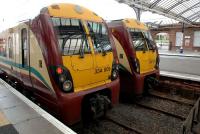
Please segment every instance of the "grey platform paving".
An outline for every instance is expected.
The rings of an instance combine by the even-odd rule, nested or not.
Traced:
[[[50,115],[33,103],[3,81],[0,78],[0,134],[52,134],[61,134],[65,133],[74,134],[74,132],[66,126]]]
[[[183,74],[190,75],[196,77],[196,76],[199,77],[200,75],[200,55],[197,53],[187,53],[181,54],[170,52],[166,52],[165,54],[163,53],[160,54],[160,70],[162,71],[178,73]]]

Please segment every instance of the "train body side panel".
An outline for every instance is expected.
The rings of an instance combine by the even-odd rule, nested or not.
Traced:
[[[32,32],[30,32],[30,58],[31,76],[34,88],[42,90],[44,92],[46,92],[51,94],[55,94],[55,92],[51,83],[48,72],[46,64],[44,60],[44,58],[40,47],[36,39],[36,38]],[[39,82],[42,84],[38,85],[38,83]]]
[[[113,37],[115,44],[116,48],[119,61],[121,69],[125,69],[125,72],[127,70],[131,75],[132,73],[128,59],[126,54],[119,41],[113,36]]]
[[[41,97],[45,98],[46,95],[50,101],[52,98],[52,102],[55,102],[55,92],[51,82],[49,76],[46,64],[44,60],[44,57],[39,44],[35,36],[29,28],[28,24],[22,23],[17,26],[13,28],[12,29],[12,33],[7,32],[5,35],[5,38],[13,37],[13,55],[11,59],[9,56],[10,53],[7,41],[5,45],[7,46],[6,57],[1,56],[0,59],[0,63],[1,67],[9,76],[13,78],[17,81],[25,86],[26,88],[25,90],[29,89],[30,90],[37,94]],[[23,67],[22,58],[22,29],[26,28],[28,32],[27,35],[29,42],[27,57],[28,57],[28,66]]]

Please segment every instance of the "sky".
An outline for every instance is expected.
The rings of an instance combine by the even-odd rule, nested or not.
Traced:
[[[21,21],[33,18],[39,14],[40,9],[46,6],[57,3],[72,3],[80,5],[85,7],[93,11],[106,20],[113,20],[125,18],[137,18],[133,9],[127,5],[118,2],[114,0],[3,0],[1,1],[0,16],[0,31],[13,26],[20,22]],[[141,17],[141,21],[146,22],[151,21],[155,22],[157,20],[164,19],[168,19],[166,17],[148,12],[143,12]]]

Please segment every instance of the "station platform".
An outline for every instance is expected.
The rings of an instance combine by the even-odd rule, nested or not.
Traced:
[[[75,132],[73,131],[65,125],[52,116],[35,104],[20,93],[1,79],[0,80],[0,134],[75,134]]]
[[[199,75],[195,75],[183,73],[172,72],[166,71],[160,71],[160,75],[163,76],[174,78],[177,78],[185,80],[189,80],[193,81],[200,82],[200,76]]]

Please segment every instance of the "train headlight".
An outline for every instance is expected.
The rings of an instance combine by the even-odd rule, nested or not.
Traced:
[[[117,63],[116,68],[116,70],[119,70],[119,65]]]
[[[112,67],[111,80],[113,80],[117,79],[118,75],[119,68],[119,64],[118,66],[119,62],[117,58],[116,60],[113,61]]]
[[[60,75],[59,77],[59,81],[62,82],[64,82],[66,80],[66,76],[64,75]]]
[[[63,89],[65,92],[69,92],[72,88],[72,82],[68,80],[64,82],[63,85]]]
[[[139,61],[136,57],[135,60],[135,71],[138,73],[140,73],[140,66]]]
[[[113,80],[117,79],[118,75],[118,71],[117,70],[113,70],[112,73],[112,80]]]
[[[140,69],[137,65],[136,70],[136,72],[139,73],[140,71]]]

